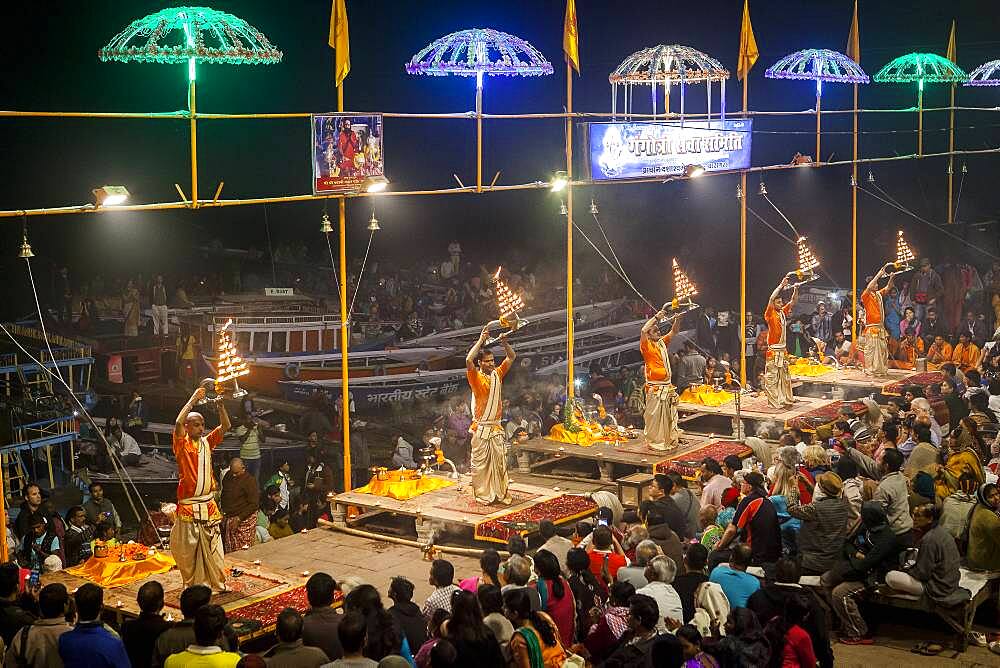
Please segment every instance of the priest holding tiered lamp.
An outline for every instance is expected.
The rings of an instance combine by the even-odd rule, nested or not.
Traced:
[[[868,284],[860,296],[865,309],[864,350],[864,373],[878,377],[888,376],[888,336],[884,324],[884,297],[892,289],[893,277],[897,274],[912,270],[913,253],[899,230],[897,238],[896,261],[887,263],[881,268]],[[882,277],[889,277],[886,285],[879,290],[878,283]]]
[[[678,427],[678,408],[679,398],[673,383],[668,351],[671,340],[679,332],[682,315],[699,307],[690,299],[698,293],[696,288],[674,258],[673,271],[675,297],[642,326],[641,330],[640,349],[644,361],[645,387],[644,433],[648,446],[654,450],[669,451],[677,448],[681,431]],[[660,321],[672,321],[671,330],[661,337],[659,326]]]
[[[768,327],[765,369],[763,387],[769,405],[775,408],[791,407],[794,403],[786,344],[786,322],[798,297],[798,286],[818,279],[814,270],[820,265],[806,243],[806,237],[798,237],[797,246],[799,268],[787,274],[771,294],[764,315]],[[793,289],[788,303],[783,302],[782,291],[789,287]]]
[[[231,425],[223,400],[229,391],[224,385],[232,380],[234,387],[231,392],[245,394],[236,384],[236,379],[249,373],[245,363],[238,355],[229,329],[232,324],[230,320],[219,332],[217,378],[204,380],[177,416],[173,437],[173,452],[177,462],[179,478],[176,518],[170,536],[170,546],[185,587],[200,584],[211,587],[215,592],[226,591],[223,541],[221,535],[222,515],[215,501],[215,493],[218,487],[213,474],[211,455]],[[220,425],[205,435],[204,417],[193,409],[196,404],[216,403]],[[213,386],[215,397],[206,399],[206,384]]]
[[[480,337],[470,350],[466,358],[467,378],[472,391],[471,460],[473,494],[476,502],[487,505],[498,502],[508,505],[513,501],[508,489],[507,448],[504,429],[499,425],[502,412],[502,381],[511,367],[516,355],[506,338],[525,323],[516,312],[524,306],[521,298],[513,293],[501,278],[499,268],[494,277],[494,285],[500,317],[484,326]],[[507,356],[498,367],[495,363],[493,354],[487,347],[492,342],[500,342]],[[510,328],[494,338],[489,338],[490,328],[497,325]]]

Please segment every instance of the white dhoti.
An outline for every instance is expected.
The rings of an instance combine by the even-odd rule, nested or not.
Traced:
[[[509,502],[507,459],[507,446],[503,431],[496,422],[480,421],[472,435],[471,444],[471,462],[473,491],[477,500],[484,503]]]
[[[864,361],[864,373],[876,376],[888,376],[887,366],[888,356],[887,333],[882,325],[869,325],[865,330],[863,351]]]
[[[777,408],[791,406],[794,402],[786,348],[782,346],[769,346],[765,367],[763,388],[770,406]]]
[[[646,385],[646,399],[644,413],[644,434],[649,447],[656,450],[667,451],[677,448],[681,431],[678,427],[678,409],[679,398],[674,386],[668,382],[660,382],[648,381]]]
[[[181,574],[184,587],[200,584],[210,587],[214,591],[225,590],[225,570],[224,549],[221,531],[221,519],[197,519],[204,516],[211,494],[200,496],[179,501],[178,506],[192,505],[194,518],[182,518],[179,513],[170,534],[170,550]]]

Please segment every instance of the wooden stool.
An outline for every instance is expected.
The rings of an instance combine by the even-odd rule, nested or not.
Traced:
[[[642,504],[645,489],[651,484],[654,479],[653,475],[649,473],[637,472],[617,479],[618,494],[623,506],[628,507],[637,508]],[[626,489],[630,490],[626,497]]]

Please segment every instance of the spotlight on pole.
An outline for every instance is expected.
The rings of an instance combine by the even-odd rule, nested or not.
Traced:
[[[763,181],[761,181],[759,185],[759,195],[764,196],[768,194],[766,187]]]
[[[962,168],[962,170],[961,170],[963,174],[967,174],[968,172],[967,164],[963,163]]]
[[[320,232],[324,234],[331,233],[333,232],[331,221],[326,211],[324,211],[322,218]]]
[[[687,178],[696,178],[702,176],[705,172],[705,168],[700,165],[695,165],[693,164],[685,166],[683,174]]]
[[[129,193],[126,187],[118,185],[105,185],[92,191],[96,207],[111,207],[120,205],[126,202],[129,197]]]
[[[561,170],[555,172],[550,182],[550,190],[553,192],[560,192],[565,189],[568,184],[568,176],[566,172]]]
[[[858,184],[856,179],[854,175],[852,174],[850,178],[850,184],[852,188],[856,188]]]
[[[875,184],[876,181],[873,172],[869,171],[867,179],[869,183],[874,184]]]
[[[381,230],[378,219],[376,217],[375,213],[375,209],[373,208],[372,216],[367,227],[368,230],[372,232],[376,231]]]
[[[560,215],[567,216],[568,216],[568,208],[565,201],[562,201],[560,205]]]
[[[382,192],[386,190],[389,184],[389,180],[384,176],[371,176],[364,179],[362,183],[362,186],[365,192],[374,194]]]
[[[596,204],[596,202],[592,197],[590,205],[590,213],[593,215],[597,215],[599,212],[598,208]]]
[[[737,185],[736,193],[736,197],[739,201],[743,199],[743,191],[741,186]]]

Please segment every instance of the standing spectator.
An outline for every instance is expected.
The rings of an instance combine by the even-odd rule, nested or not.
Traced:
[[[159,336],[165,338],[169,335],[169,312],[167,304],[167,295],[163,281],[162,275],[157,275],[151,290],[151,302],[154,336]]]
[[[140,296],[133,280],[129,279],[122,295],[122,312],[124,323],[124,337],[131,338],[138,336],[138,330],[140,319]]]
[[[909,491],[907,479],[900,470],[904,463],[904,455],[897,449],[887,448],[882,455],[881,463],[876,464],[874,460],[850,446],[846,452],[868,477],[879,481],[873,499],[882,503],[886,508],[890,525],[902,544],[907,547],[912,544],[913,521],[909,508]]]
[[[809,575],[820,575],[828,569],[841,552],[847,532],[850,513],[849,503],[842,496],[843,482],[837,474],[832,472],[824,472],[817,477],[817,490],[822,492],[822,496],[817,494],[810,504],[802,505],[793,504],[788,507],[788,514],[792,517],[801,520],[801,526],[798,536],[798,548],[801,559],[802,573]]]
[[[65,620],[69,607],[69,595],[64,585],[60,583],[51,583],[42,588],[38,596],[38,606],[42,617],[30,625],[24,627],[14,637],[8,648],[4,665],[13,667],[26,666],[44,668],[60,668],[63,664],[59,654],[58,640],[61,635],[71,630],[72,626]]]
[[[306,583],[306,595],[310,607],[305,613],[303,619],[302,639],[305,645],[319,648],[332,660],[340,659],[344,652],[339,641],[338,628],[343,616],[333,607],[338,584],[331,576],[322,572],[311,574]]]
[[[637,589],[636,594],[648,596],[656,602],[659,612],[655,628],[662,633],[667,630],[665,618],[671,618],[678,626],[683,623],[683,608],[680,598],[672,584],[676,575],[677,565],[673,560],[665,556],[657,556],[650,560],[646,568],[645,574],[648,584],[644,587]]]
[[[302,615],[293,608],[285,608],[277,617],[276,627],[277,645],[264,654],[268,665],[277,668],[319,668],[329,661],[327,656],[320,648],[304,645],[302,640],[303,620]]]
[[[208,604],[199,609],[195,615],[193,628],[196,641],[183,651],[169,656],[164,664],[165,668],[234,668],[241,658],[238,653],[223,650],[224,638],[223,634],[227,620],[226,613],[220,605]]]
[[[984,318],[977,317],[973,310],[966,311],[966,319],[961,323],[960,332],[968,335],[970,341],[980,348],[982,347],[986,340],[986,326]]]
[[[29,522],[34,513],[40,512],[43,500],[43,496],[39,485],[35,483],[28,483],[23,490],[23,500],[20,506],[19,512],[14,523],[14,533],[18,539],[23,538],[31,529]]]
[[[911,289],[917,320],[923,320],[929,307],[936,304],[938,299],[943,293],[944,289],[940,275],[931,267],[931,262],[929,258],[922,258],[919,265],[919,269],[913,276],[911,282]]]
[[[263,424],[250,414],[246,413],[242,424],[235,429],[236,436],[240,441],[240,447],[239,456],[250,475],[259,483],[260,477],[261,445],[267,441],[263,431]]]
[[[420,608],[412,600],[414,584],[402,576],[392,577],[387,594],[394,604],[388,610],[402,630],[410,648],[419,648],[427,641],[427,623]]]
[[[77,622],[73,629],[60,635],[58,641],[59,653],[66,668],[120,668],[131,664],[122,641],[117,634],[103,623],[100,618],[103,607],[103,588],[91,583],[85,583],[76,590],[75,597],[77,616]]]
[[[833,338],[832,327],[832,316],[827,310],[827,305],[822,301],[817,302],[817,311],[812,315],[811,324],[811,335],[816,338],[825,343],[831,342]]]
[[[133,390],[131,394],[131,398],[127,408],[125,423],[127,432],[135,439],[140,432],[146,427],[146,411],[144,401],[138,390]]]
[[[121,520],[114,505],[109,499],[105,498],[103,484],[96,482],[89,485],[90,499],[82,505],[86,513],[87,521],[94,526],[102,522],[110,522],[117,530],[121,528]]]
[[[429,584],[436,588],[426,600],[422,610],[425,619],[429,621],[434,611],[439,608],[451,612],[451,601],[452,593],[460,588],[453,583],[454,577],[454,567],[448,560],[436,559],[432,563],[429,578]]]
[[[224,516],[223,525],[223,545],[226,553],[248,548],[256,543],[256,533],[257,515],[259,508],[259,492],[256,479],[246,470],[243,459],[235,456],[230,462],[230,469],[222,479],[220,499],[220,505]]]
[[[143,584],[136,595],[140,613],[138,618],[125,621],[121,629],[121,637],[133,668],[150,668],[157,640],[163,632],[172,627],[172,623],[166,621],[161,614],[164,604],[164,591],[160,582],[154,580]]]

